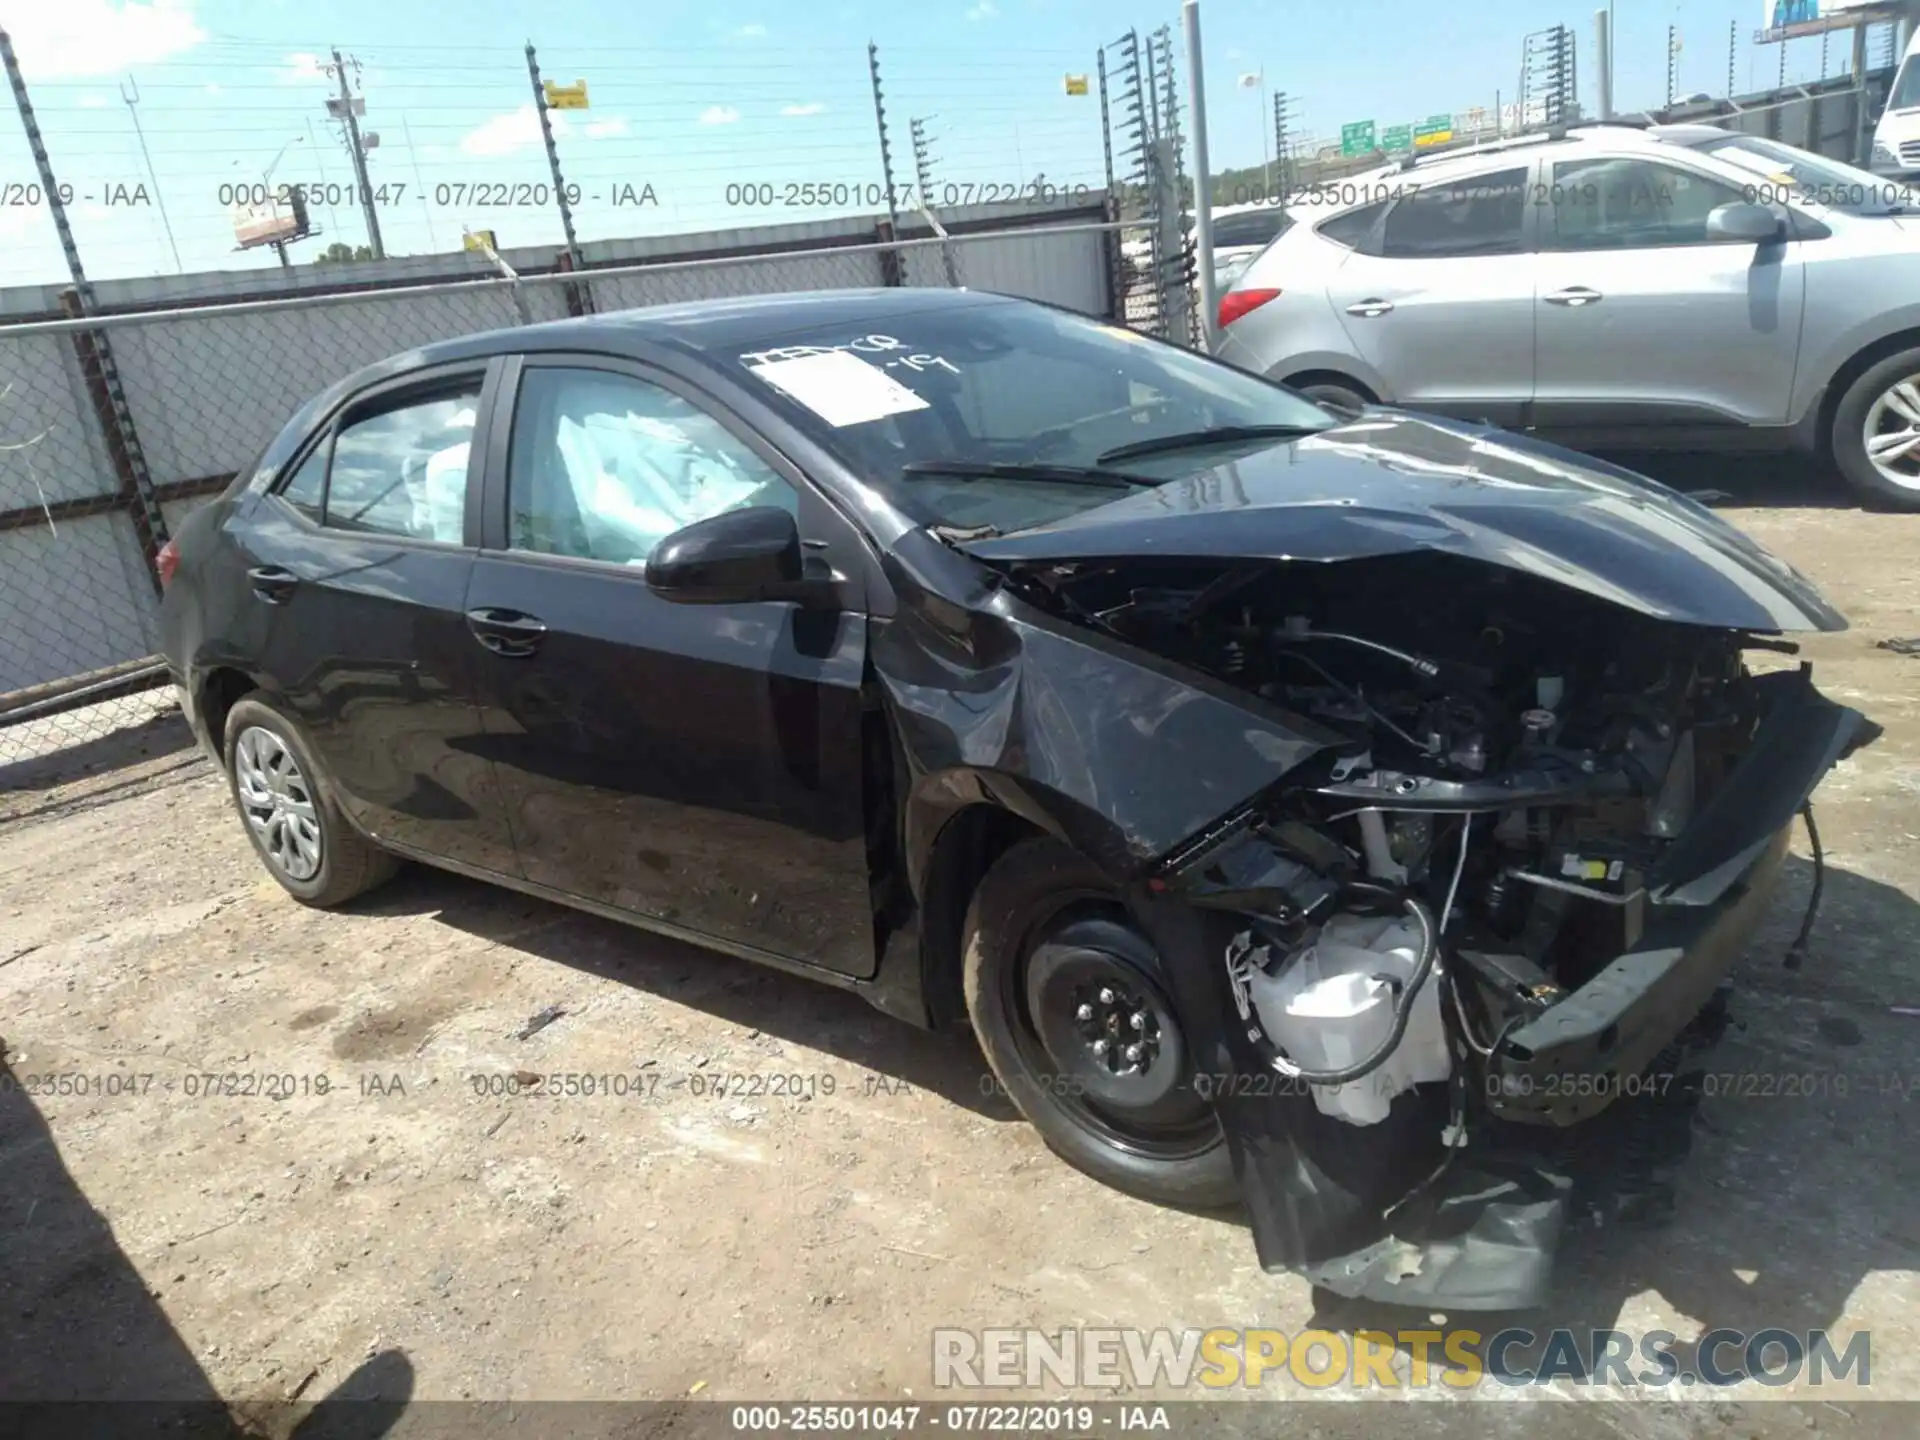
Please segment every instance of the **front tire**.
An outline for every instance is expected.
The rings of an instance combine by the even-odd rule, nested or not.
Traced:
[[[963,933],[964,985],[972,1025],[990,1066],[1011,1100],[1061,1158],[1096,1179],[1147,1200],[1180,1207],[1210,1209],[1233,1205],[1240,1197],[1225,1139],[1212,1109],[1193,1089],[1192,1051],[1169,1000],[1161,960],[1097,868],[1071,847],[1050,838],[1025,841],[1008,850],[984,877],[969,908]]]
[[[234,703],[226,718],[223,748],[231,793],[248,837],[269,873],[297,901],[318,908],[335,908],[378,886],[394,874],[399,862],[352,828],[340,811],[327,781],[298,726],[257,692]]]
[[[1901,510],[1920,510],[1920,347],[1887,357],[1859,376],[1843,395],[1835,411],[1831,439],[1833,457],[1844,478],[1868,501]]]

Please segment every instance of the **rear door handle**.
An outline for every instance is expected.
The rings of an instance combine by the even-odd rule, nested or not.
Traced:
[[[1575,308],[1597,303],[1603,298],[1601,293],[1590,288],[1582,286],[1574,286],[1546,294],[1543,298],[1546,303]]]
[[[547,633],[547,625],[537,618],[515,610],[489,607],[467,611],[468,626],[480,644],[495,654],[509,658],[524,658],[535,653]]]
[[[1368,298],[1347,307],[1347,314],[1365,318],[1376,318],[1394,310],[1393,302],[1378,298]]]
[[[282,567],[270,565],[249,569],[248,576],[254,595],[265,603],[274,604],[284,604],[299,583],[299,578],[292,572]]]

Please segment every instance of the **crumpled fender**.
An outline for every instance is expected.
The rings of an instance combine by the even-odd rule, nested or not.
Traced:
[[[947,819],[966,806],[987,801],[1019,814],[1078,849],[1122,884],[1223,816],[1244,806],[1339,737],[1312,722],[1031,606],[923,532],[909,532],[883,562],[898,603],[894,617],[875,625],[869,651],[910,773],[904,795],[907,864],[918,894],[932,848]]]

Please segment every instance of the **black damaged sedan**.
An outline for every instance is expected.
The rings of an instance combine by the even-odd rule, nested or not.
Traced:
[[[395,356],[322,394],[163,553],[165,647],[194,730],[228,773],[239,817],[268,871],[305,904],[342,905],[414,858],[852,988],[918,1026],[971,1025],[997,1077],[1062,1158],[1104,1181],[1167,1204],[1246,1207],[1260,1259],[1350,1296],[1467,1310],[1539,1301],[1569,1216],[1657,1208],[1663,1167],[1684,1145],[1688,1067],[1727,1020],[1728,973],[1767,903],[1795,818],[1825,774],[1875,727],[1817,693],[1782,633],[1845,626],[1808,581],[1690,500],[1617,468],[1490,428],[1381,409],[1342,419],[1262,379],[1109,325],[1021,301],[962,292],[894,290],[720,300],[479,335]]]

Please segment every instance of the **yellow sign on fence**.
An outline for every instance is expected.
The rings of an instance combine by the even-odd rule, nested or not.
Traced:
[[[571,85],[563,85],[553,81],[542,82],[547,107],[558,110],[589,108],[588,87],[584,80],[577,80]]]
[[[1085,73],[1080,74],[1068,74],[1064,76],[1064,91],[1067,96],[1085,96],[1089,94],[1089,78]]]

